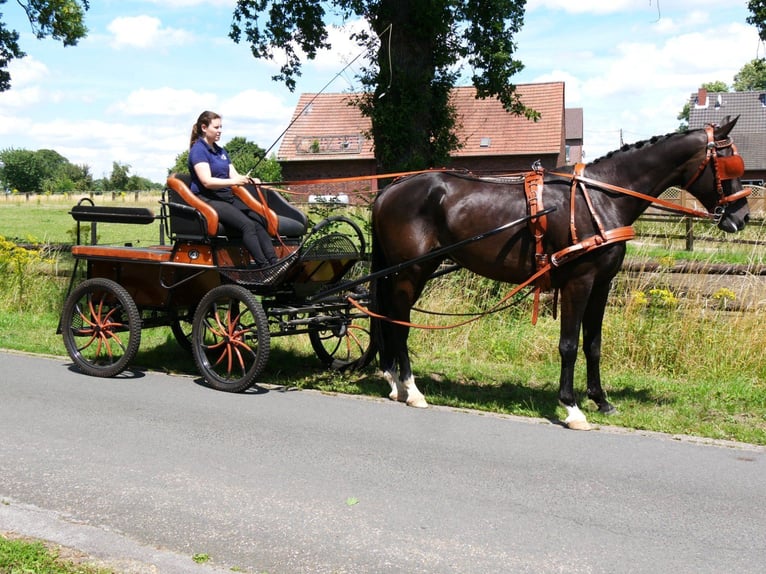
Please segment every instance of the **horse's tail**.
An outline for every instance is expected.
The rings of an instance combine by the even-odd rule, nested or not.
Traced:
[[[374,274],[379,271],[386,269],[389,265],[382,248],[379,236],[376,232],[374,209],[373,207],[371,219],[371,273]],[[382,315],[386,314],[385,296],[387,279],[385,276],[372,279],[370,287],[370,309],[373,313]],[[385,342],[382,330],[382,320],[371,315],[370,322],[370,333],[372,346],[381,358],[385,346]]]

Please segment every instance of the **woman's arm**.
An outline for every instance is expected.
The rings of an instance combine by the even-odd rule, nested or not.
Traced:
[[[211,190],[224,188],[234,185],[245,185],[251,182],[251,178],[238,174],[232,163],[229,170],[229,178],[216,178],[211,175],[210,164],[207,162],[199,162],[193,166],[196,175],[200,183],[207,189]]]

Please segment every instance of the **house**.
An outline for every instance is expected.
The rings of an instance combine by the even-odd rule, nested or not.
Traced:
[[[565,110],[566,164],[570,165],[583,162],[583,145],[584,141],[583,132],[583,108],[568,108]]]
[[[546,169],[567,163],[567,143],[571,142],[569,150],[573,163],[582,157],[582,110],[575,112],[570,127],[565,120],[564,82],[517,85],[518,93],[525,104],[542,115],[538,122],[509,114],[496,99],[476,99],[474,87],[457,87],[451,95],[458,115],[457,134],[462,147],[453,153],[449,167],[469,170],[478,174],[505,173],[529,170],[534,162],[539,161]],[[353,103],[354,94],[302,94],[296,107],[291,124],[284,135],[277,155],[285,181],[301,181],[321,179],[358,178],[354,181],[330,181],[300,187],[304,193],[330,195],[377,191],[377,180],[368,178],[377,174],[373,143],[368,136],[371,126],[369,118],[364,117]]]
[[[701,128],[710,123],[722,123],[727,116],[735,117],[739,116],[738,122],[730,134],[745,164],[745,174],[742,179],[743,183],[756,186],[750,200],[751,211],[764,211],[764,183],[766,179],[766,91],[730,92],[709,92],[702,87],[696,92],[691,94],[690,103],[689,129]]]

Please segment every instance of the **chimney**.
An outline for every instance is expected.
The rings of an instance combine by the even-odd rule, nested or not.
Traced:
[[[701,86],[698,91],[696,105],[699,107],[707,107],[707,90]]]

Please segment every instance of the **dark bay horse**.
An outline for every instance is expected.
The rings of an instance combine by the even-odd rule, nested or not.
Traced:
[[[499,281],[522,284],[539,269],[537,261],[550,261],[549,286],[559,290],[561,305],[559,351],[561,360],[559,401],[567,410],[566,424],[571,428],[588,429],[588,422],[576,402],[572,381],[581,328],[587,368],[587,395],[603,413],[616,412],[603,391],[600,378],[600,355],[603,317],[611,282],[622,264],[629,236],[622,234],[663,191],[673,186],[686,188],[717,219],[719,228],[731,233],[742,229],[750,217],[746,194],[739,180],[745,167],[729,136],[736,119],[723,125],[658,137],[622,148],[585,166],[567,167],[542,173],[542,188],[534,194],[539,208],[554,208],[537,227],[523,223],[488,238],[466,243],[448,256],[471,272]],[[508,179],[479,178],[456,172],[428,172],[399,179],[380,191],[373,207],[373,273],[416,258],[528,216],[531,209],[524,183]],[[376,279],[373,290],[375,311],[390,320],[373,319],[372,327],[384,376],[391,386],[390,398],[420,408],[428,404],[414,382],[407,345],[411,309],[444,256],[407,266],[394,274]]]

